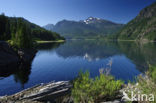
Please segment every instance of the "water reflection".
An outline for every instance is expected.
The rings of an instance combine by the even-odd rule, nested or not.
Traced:
[[[81,40],[77,41],[72,41],[68,42],[61,46],[57,49],[56,48],[56,53],[64,58],[77,57],[83,57],[89,61],[94,61],[110,57],[116,55],[120,55],[122,54],[119,48],[118,47],[117,42],[110,42],[104,41],[100,40],[102,41],[90,40],[87,41]]]
[[[154,43],[145,43],[145,44],[134,42],[119,42],[119,47],[120,51],[122,51],[129,59],[133,61],[133,63],[138,67],[136,68],[143,72],[144,71],[146,71],[148,69],[149,65],[150,63],[150,65],[154,65],[156,62],[156,52],[155,54],[156,48],[156,44]]]
[[[29,78],[30,73],[31,75],[31,65],[33,60],[25,64],[15,64],[3,66],[0,66],[0,80],[4,80],[2,79],[12,76],[14,77],[14,80],[15,82],[20,84],[22,89],[24,89],[24,86],[27,82],[28,84]],[[45,44],[39,44],[37,47],[37,49],[41,51],[44,50],[48,51],[49,49],[49,51],[54,49],[58,47],[62,44],[64,43],[47,43]]]
[[[31,73],[31,63],[27,64],[21,64],[17,66],[13,66],[13,65],[5,67],[0,67],[1,71],[0,72],[0,78],[2,78],[2,80],[6,77],[8,77],[12,75],[13,75],[14,79],[14,80],[16,83],[20,83],[22,88],[24,88],[24,84],[26,84],[29,80],[29,76]]]
[[[55,51],[59,56],[65,59],[70,58],[79,57],[84,59],[90,62],[91,61],[97,61],[119,55],[123,55],[127,57],[135,64],[137,69],[142,72],[146,71],[148,68],[148,66],[149,64],[154,65],[156,61],[156,52],[155,54],[156,48],[156,44],[152,43],[140,44],[142,43],[132,42],[122,42],[106,41],[98,40],[100,41],[90,40],[86,41],[84,40],[80,40],[78,41],[68,41],[65,43],[53,43],[41,44],[37,47],[39,51],[49,51],[50,54],[52,52],[50,51]],[[1,68],[0,73],[0,80],[2,80],[6,77],[8,77],[11,75],[13,75],[16,83],[20,83],[22,87],[29,81],[29,76],[31,73],[31,61],[29,64],[15,65],[13,67],[13,65],[5,67],[0,67]]]
[[[107,41],[98,40],[100,41],[91,40],[89,41],[84,41],[78,40],[80,41],[72,41],[68,42],[56,49],[56,53],[62,57],[64,58],[77,57],[83,57],[83,58],[88,60],[89,61],[96,61],[102,59],[111,57],[117,55],[124,55],[130,59],[136,65],[138,70],[142,71],[142,72],[148,69],[149,64],[154,65],[154,64],[156,61],[156,52],[155,54],[156,48],[156,44],[152,43],[148,43],[144,44],[135,42],[125,42]]]
[[[48,43],[38,44],[37,49],[41,51],[42,50],[47,50],[45,51],[49,50],[52,50],[59,47],[61,44],[64,44],[64,42],[59,42],[61,43],[55,42],[51,43]]]
[[[24,84],[26,84],[29,80],[29,76],[31,73],[31,65],[29,64],[27,65],[22,65],[20,66],[18,71],[13,74],[15,82],[18,83],[20,83],[22,87],[23,88],[24,88]]]
[[[81,69],[84,71],[89,70],[92,77],[99,76],[99,68],[107,67],[108,61],[112,58],[113,63],[112,65],[111,74],[117,79],[122,79],[126,81],[133,80],[139,74],[147,70],[149,64],[154,65],[156,62],[156,44],[152,43],[148,43],[144,44],[135,42],[119,42],[98,40],[77,40],[73,41],[66,41],[66,43],[54,43],[42,44],[38,45],[37,49],[39,50],[32,62],[26,65],[11,66],[5,67],[0,67],[0,95],[12,94],[22,90],[24,88],[28,88],[40,83],[44,83],[54,81],[71,80],[75,78]]]

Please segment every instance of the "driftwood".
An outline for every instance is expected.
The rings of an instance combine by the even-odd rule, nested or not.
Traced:
[[[61,81],[59,82],[53,82],[45,84],[42,83],[31,88],[27,89],[15,94],[10,96],[6,96],[0,97],[0,103],[20,103],[21,100],[24,103],[30,102],[31,101],[33,103],[34,100],[34,103],[39,103],[40,100],[40,102],[47,101],[51,101],[57,98],[65,95],[69,93],[72,86],[70,83],[71,82],[65,81]]]

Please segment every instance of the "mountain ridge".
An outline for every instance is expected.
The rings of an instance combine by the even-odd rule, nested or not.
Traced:
[[[118,39],[131,40],[137,40],[156,41],[156,34],[155,36],[156,32],[156,2],[152,4],[141,10],[139,14],[136,17],[123,27],[118,34]]]
[[[98,18],[92,17],[88,17],[87,19],[78,21],[70,20],[65,20],[65,19],[56,23],[54,26],[54,27],[49,28],[51,27],[44,26],[45,29],[49,30],[54,31],[60,34],[66,38],[98,38],[108,35],[113,34],[123,27],[124,24],[119,24],[106,20]]]

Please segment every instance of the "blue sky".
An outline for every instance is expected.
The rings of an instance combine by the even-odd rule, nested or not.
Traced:
[[[156,0],[0,0],[0,13],[4,12],[6,16],[10,16],[23,17],[30,21],[31,22],[35,23],[41,26],[51,23],[55,24],[56,23],[61,20],[65,19],[70,20],[74,20],[78,21],[79,20],[83,20],[90,16],[102,18],[104,19],[113,21],[119,23],[126,23],[132,19],[138,14],[140,10],[147,6],[156,1]]]

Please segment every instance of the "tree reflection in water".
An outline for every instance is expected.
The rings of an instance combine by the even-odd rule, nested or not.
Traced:
[[[31,73],[31,62],[29,63],[17,65],[12,64],[14,65],[5,66],[1,66],[0,69],[1,69],[0,74],[0,78],[3,78],[1,79],[11,76],[12,74],[16,83],[20,83],[22,88],[24,88],[24,84],[28,82],[29,80],[29,76]]]

